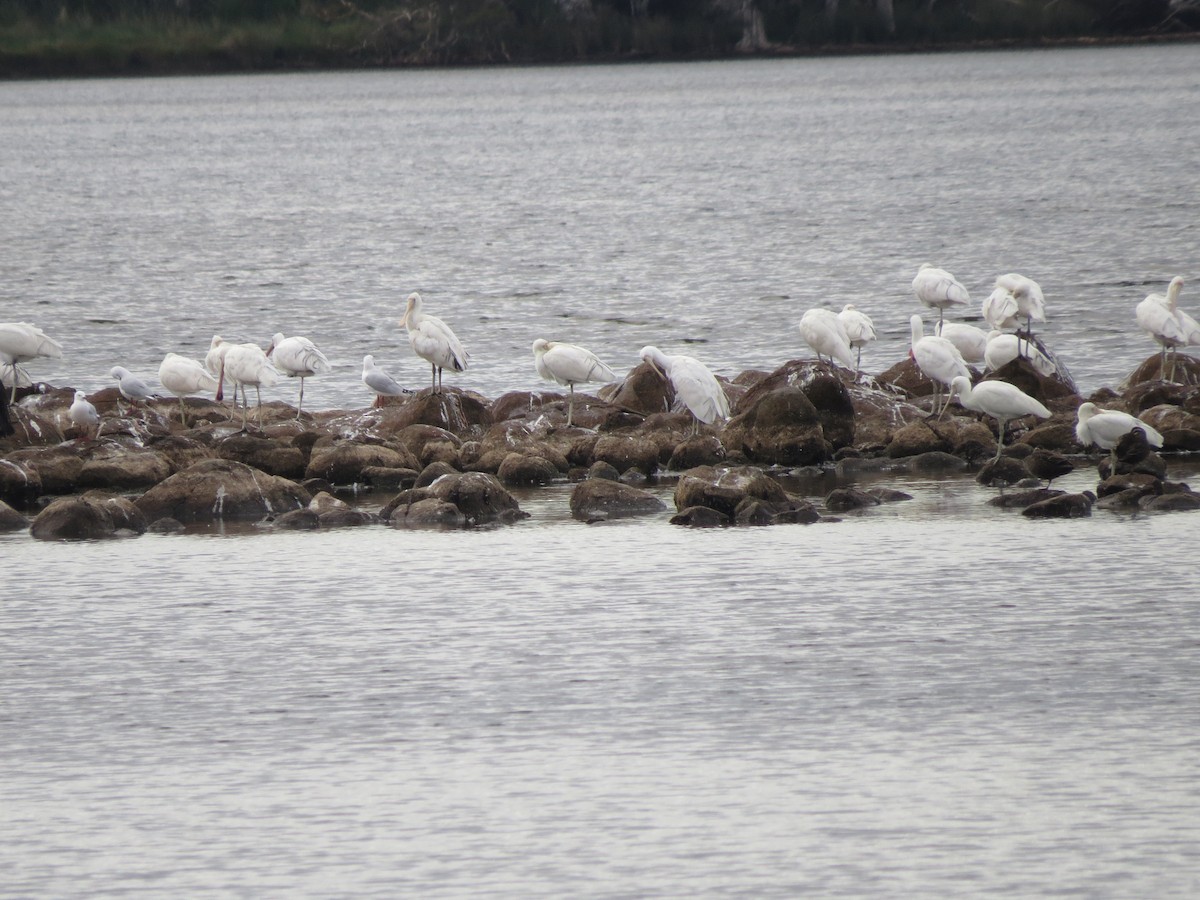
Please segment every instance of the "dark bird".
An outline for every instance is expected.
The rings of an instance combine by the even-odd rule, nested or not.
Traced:
[[[14,429],[9,416],[9,406],[7,393],[2,388],[0,384],[0,437],[8,436],[14,433]]]
[[[1031,474],[1037,478],[1046,481],[1048,487],[1055,478],[1063,476],[1073,471],[1074,466],[1064,455],[1037,447],[1026,461],[1026,466]]]
[[[1117,471],[1131,471],[1148,457],[1152,451],[1145,429],[1141,427],[1134,427],[1119,439],[1115,448],[1115,455],[1118,463]]]

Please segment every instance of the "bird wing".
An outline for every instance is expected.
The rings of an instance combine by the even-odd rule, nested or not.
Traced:
[[[707,424],[719,418],[728,418],[730,410],[728,400],[720,384],[710,370],[697,360],[684,356],[671,357],[669,378],[676,393],[697,419]]]
[[[1150,294],[1136,306],[1135,314],[1138,326],[1161,343],[1172,344],[1186,344],[1187,340],[1182,324],[1171,312],[1167,306],[1165,296],[1160,294]]]
[[[914,279],[912,286],[914,292],[922,303],[932,306],[965,304],[969,302],[969,294],[963,285],[948,272],[940,268],[930,267],[919,271]]]
[[[410,344],[418,356],[441,368],[446,368],[456,371],[465,371],[469,359],[469,355],[453,331],[442,320],[425,314],[416,326],[409,329]]]
[[[405,393],[405,389],[382,369],[376,367],[363,372],[362,381],[373,391],[384,396],[398,396]]]
[[[993,328],[1000,329],[1011,328],[1017,325],[1016,318],[1019,308],[1016,298],[1011,291],[999,284],[983,302],[981,309],[983,317]]]
[[[539,373],[543,368],[550,373],[550,379],[564,385],[591,382],[603,382],[615,380],[616,376],[612,369],[600,360],[593,352],[577,345],[562,343],[552,343],[550,349],[543,353],[539,361]]]

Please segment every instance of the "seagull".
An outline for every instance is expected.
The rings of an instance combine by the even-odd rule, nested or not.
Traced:
[[[988,333],[985,351],[985,366],[990,371],[995,371],[1020,356],[1021,339],[1016,335],[994,330]],[[1025,356],[1033,367],[1044,377],[1050,377],[1058,373],[1056,364],[1031,343],[1025,342],[1026,351]]]
[[[980,329],[970,324],[939,321],[935,327],[935,335],[949,340],[959,351],[966,363],[971,364],[984,363],[987,340],[987,334]]]
[[[1121,438],[1135,428],[1143,429],[1147,441],[1152,447],[1161,448],[1163,441],[1162,435],[1143,421],[1127,413],[1101,409],[1092,402],[1085,402],[1078,408],[1077,415],[1076,437],[1084,447],[1094,444],[1101,449],[1110,450],[1110,472],[1116,472],[1116,448]]]
[[[383,405],[383,396],[402,396],[411,393],[375,364],[373,355],[366,355],[363,359],[362,382],[377,395],[373,406],[378,407]]]
[[[835,357],[845,368],[854,369],[854,358],[850,351],[850,346],[847,332],[838,315],[831,310],[820,308],[814,308],[806,311],[800,320],[799,329],[803,338],[816,353],[820,362],[823,354],[832,361]]]
[[[616,379],[616,374],[591,351],[579,346],[567,343],[550,341],[539,338],[532,343],[536,371],[543,379],[569,386],[569,398],[567,427],[572,426],[573,412],[573,392],[575,383],[610,382]]]
[[[935,383],[934,411],[939,411],[939,417],[945,410],[940,401],[941,385],[949,386],[955,377],[961,376],[969,380],[969,371],[962,356],[953,343],[943,337],[923,335],[923,322],[920,316],[914,315],[910,317],[911,335],[910,356],[923,374]]]
[[[74,394],[74,400],[68,410],[68,418],[75,425],[83,429],[84,434],[90,434],[92,427],[96,428],[96,437],[91,440],[98,439],[100,422],[100,417],[94,405],[87,400],[85,392],[77,389]]]
[[[300,389],[296,419],[300,418],[302,408],[305,378],[313,375],[331,372],[331,365],[323,353],[306,337],[294,336],[286,339],[282,333],[276,333],[273,337],[272,347],[266,353],[271,357],[276,368],[286,377],[300,377]]]
[[[970,300],[969,294],[965,287],[948,271],[933,266],[929,263],[922,263],[912,283],[912,289],[918,300],[928,307],[938,309],[940,321],[947,307],[958,305],[966,305]]]
[[[952,379],[949,389],[949,399],[957,394],[960,403],[964,408],[989,415],[998,420],[998,449],[993,461],[999,459],[1003,449],[1006,424],[1009,420],[1027,415],[1033,415],[1046,419],[1052,414],[1041,402],[1012,385],[1002,381],[984,381],[972,387],[970,379],[964,376],[957,376]]]
[[[684,355],[666,355],[655,346],[645,346],[640,353],[640,358],[669,382],[677,395],[692,414],[693,418],[692,434],[697,435],[700,423],[709,424],[720,418],[728,418],[730,413],[729,402],[720,384],[710,370],[695,358]]]
[[[430,363],[433,382],[431,392],[440,394],[442,369],[447,368],[460,373],[466,369],[469,355],[450,327],[440,319],[423,313],[421,296],[416,291],[407,297],[406,313],[401,322],[407,329],[411,346],[416,354]]]
[[[109,376],[117,380],[120,395],[135,405],[139,400],[143,401],[154,398],[154,392],[144,381],[125,368],[117,365],[110,370]],[[120,404],[118,399],[118,413],[123,414]]]
[[[21,375],[29,376],[20,367],[20,363],[39,358],[63,358],[62,345],[50,338],[37,326],[27,323],[0,323],[0,364],[12,368],[12,385],[9,403],[15,403],[17,386]]]
[[[225,353],[223,364],[223,376],[227,375],[236,387],[240,385],[245,395],[245,386],[249,384],[255,386],[260,430],[262,426],[261,395],[261,386],[272,387],[278,382],[279,373],[272,366],[261,347],[252,343],[244,343],[231,346]],[[246,427],[248,416],[248,399],[243,408],[243,431]]]
[[[1160,366],[1160,379],[1173,380],[1178,346],[1200,343],[1200,325],[1192,317],[1178,309],[1178,300],[1184,281],[1181,276],[1175,276],[1169,284],[1167,294],[1151,293],[1137,305],[1135,312],[1138,325],[1161,345]],[[1171,366],[1169,375],[1164,374],[1168,349],[1171,351]]]
[[[215,391],[220,388],[217,379],[207,371],[204,365],[197,361],[174,353],[168,353],[161,362],[158,374],[159,381],[167,391],[179,398],[181,413],[181,420],[185,428],[189,425],[184,401],[186,396],[206,391]]]
[[[861,350],[867,343],[876,340],[877,336],[871,318],[859,310],[852,304],[847,304],[837,315],[845,330],[850,348],[857,349],[856,370],[856,376],[861,370]]]

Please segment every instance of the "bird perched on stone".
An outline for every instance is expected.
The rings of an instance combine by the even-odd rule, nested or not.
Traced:
[[[1026,461],[1026,466],[1030,473],[1035,477],[1046,481],[1048,487],[1054,479],[1068,474],[1074,470],[1074,465],[1063,454],[1037,447]]]

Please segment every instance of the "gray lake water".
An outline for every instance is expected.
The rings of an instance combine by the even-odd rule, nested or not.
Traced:
[[[1085,521],[1032,523],[985,505],[991,494],[972,479],[880,478],[916,498],[819,525],[694,533],[657,517],[591,527],[568,519],[566,484],[520,495],[532,518],[508,529],[412,535],[383,528],[300,534],[250,527],[69,546],[0,535],[0,896],[123,896],[981,896],[1194,897],[1200,888],[1200,617],[1194,568],[1200,519],[1099,514]],[[981,301],[997,274],[1015,269],[1041,281],[1052,317],[1042,334],[1085,390],[1116,383],[1155,348],[1133,325],[1133,305],[1178,273],[1193,282],[1200,239],[1200,46],[641,66],[0,84],[0,320],[33,320],[65,344],[65,358],[29,364],[34,378],[96,390],[114,363],[151,377],[167,350],[201,357],[213,333],[266,344],[274,330],[311,336],[337,367],[306,387],[306,407],[365,406],[358,370],[365,352],[415,388],[429,377],[397,325],[410,289],[457,329],[474,361],[453,383],[488,394],[539,387],[528,346],[536,336],[586,343],[623,372],[646,343],[697,356],[727,376],[806,355],[795,324],[806,307],[854,302],[873,315],[882,337],[863,357],[878,372],[906,353],[911,275],[926,260],[951,268]],[[1196,461],[1180,460],[1171,475],[1198,483]],[[1065,486],[1092,486],[1095,469],[1079,469]]]

